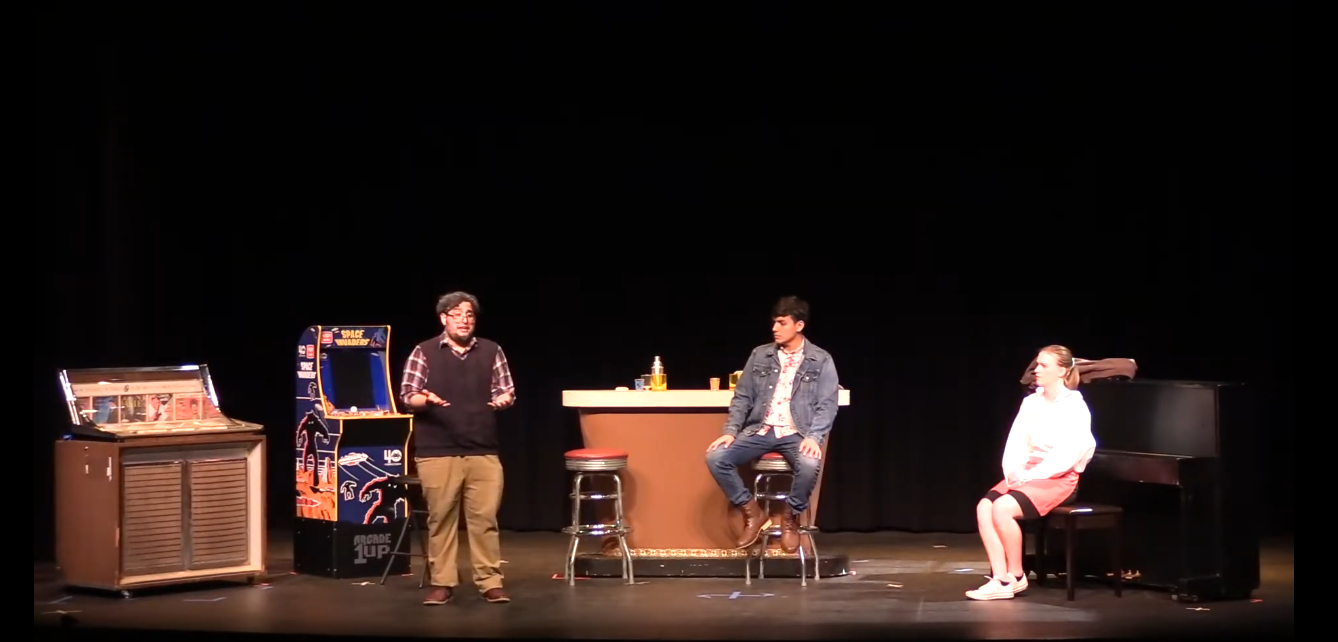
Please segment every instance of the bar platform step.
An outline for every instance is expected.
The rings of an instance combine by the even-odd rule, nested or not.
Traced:
[[[701,558],[675,557],[671,558],[635,557],[633,563],[634,574],[637,579],[655,577],[714,578],[744,578],[744,558],[705,557]],[[574,568],[577,576],[597,578],[622,577],[622,556],[597,554],[578,554]],[[798,557],[768,557],[765,565],[766,579],[800,578],[800,565]],[[818,566],[818,577],[824,578],[845,576],[850,573],[848,556],[843,554],[821,556]],[[754,581],[758,579],[758,558],[751,558],[750,562]],[[814,559],[805,559],[810,580],[814,575]]]

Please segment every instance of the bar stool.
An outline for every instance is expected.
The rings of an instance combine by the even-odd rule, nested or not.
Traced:
[[[765,513],[771,516],[771,501],[785,502],[788,498],[788,492],[775,492],[771,490],[771,482],[773,478],[781,477],[793,482],[793,473],[786,459],[779,453],[764,454],[753,466],[757,474],[754,481],[754,496],[760,502]],[[802,540],[806,537],[813,550],[815,570],[814,581],[820,580],[818,550],[811,532],[817,529],[810,524],[809,511],[805,511],[799,518],[800,545],[797,551],[801,569],[801,586],[807,587],[806,555]],[[761,539],[759,557],[759,579],[765,579],[764,568],[768,542],[773,537],[780,537],[782,533],[781,524],[770,524],[761,530]],[[751,585],[751,555],[745,558],[745,585]],[[790,510],[788,506],[784,510]]]
[[[1046,560],[1048,551],[1046,533],[1050,530],[1065,530],[1065,556],[1067,601],[1075,601],[1075,565],[1076,533],[1081,530],[1107,530],[1111,532],[1110,553],[1113,572],[1113,589],[1116,597],[1122,597],[1123,572],[1121,568],[1121,528],[1122,508],[1114,505],[1082,503],[1076,503],[1054,508],[1047,516],[1041,519],[1037,529],[1036,552],[1034,556],[1037,584],[1043,586],[1047,577]]]
[[[622,482],[618,473],[626,469],[628,464],[628,453],[619,450],[586,448],[565,452],[566,469],[574,473],[570,497],[572,501],[572,524],[561,531],[571,536],[570,548],[564,568],[565,578],[570,586],[575,586],[574,566],[580,536],[602,536],[612,534],[617,537],[623,558],[622,572],[627,584],[634,584],[632,559],[626,538],[631,529],[625,524],[622,500]],[[614,524],[581,524],[580,507],[583,500],[599,501],[612,499],[614,503],[615,515]],[[611,476],[616,490],[612,493],[582,492],[582,480]]]
[[[424,571],[420,578],[419,589],[425,586],[427,577],[430,573],[430,559],[427,554],[428,548],[427,529],[423,528],[418,522],[419,517],[426,519],[429,511],[422,509],[413,510],[414,501],[408,498],[409,491],[413,488],[417,487],[421,498],[421,481],[417,476],[400,475],[391,477],[389,481],[390,486],[405,490],[407,505],[411,508],[399,533],[379,583],[383,586],[394,563],[395,556],[406,556],[411,558],[410,567],[412,571],[412,558],[419,557],[424,559]],[[416,554],[412,552],[412,543],[409,552],[400,552],[400,547],[410,527],[418,533],[422,553]],[[426,505],[424,500],[420,505]]]

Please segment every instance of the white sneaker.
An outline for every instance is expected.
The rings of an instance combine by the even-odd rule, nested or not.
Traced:
[[[1006,586],[996,579],[989,577],[989,581],[977,589],[964,592],[967,597],[974,600],[989,600],[1012,599],[1015,594],[1011,584]]]
[[[1008,585],[1008,589],[1009,587],[1015,595],[1027,590],[1029,586],[1027,575],[1024,573],[1021,577],[1021,579],[1013,582]]]

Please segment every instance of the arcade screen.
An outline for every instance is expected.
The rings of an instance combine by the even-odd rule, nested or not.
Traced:
[[[361,409],[373,409],[377,407],[374,384],[384,378],[383,367],[375,352],[362,350],[331,350],[324,353],[328,358],[322,368],[328,369],[333,390],[323,390],[328,401],[339,409],[348,409],[354,407]]]

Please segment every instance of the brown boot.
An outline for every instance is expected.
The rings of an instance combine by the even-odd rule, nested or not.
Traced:
[[[453,592],[451,588],[443,587],[433,586],[428,593],[423,602],[424,605],[434,606],[435,605],[442,605],[447,603],[453,598]]]
[[[492,603],[506,603],[512,600],[503,588],[496,588],[490,589],[482,593],[481,597],[486,601]]]
[[[770,521],[755,499],[751,499],[749,502],[739,507],[744,516],[745,521],[743,531],[737,543],[737,548],[747,548],[756,542],[762,529],[770,525]]]
[[[794,554],[798,549],[800,542],[798,520],[798,515],[792,510],[787,508],[782,519],[782,528],[781,543],[782,549],[788,554]]]

